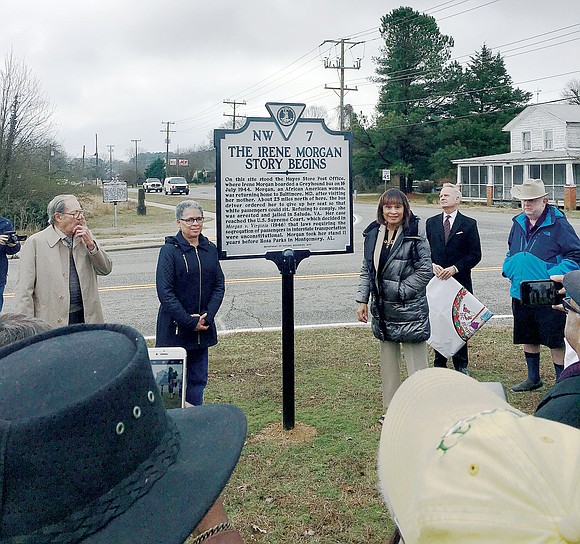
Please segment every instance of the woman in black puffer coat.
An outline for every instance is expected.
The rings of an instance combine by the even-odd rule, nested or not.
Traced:
[[[401,381],[400,372],[401,354],[403,352],[409,375],[428,366],[427,340],[430,336],[429,311],[425,288],[432,276],[432,266],[429,247],[423,228],[419,229],[420,219],[411,212],[407,197],[400,190],[391,188],[380,197],[377,212],[377,219],[364,230],[364,256],[356,299],[359,304],[357,315],[359,321],[367,323],[369,315],[368,303],[370,298],[371,325],[373,333],[381,342],[381,368],[383,399],[383,408],[387,408]]]

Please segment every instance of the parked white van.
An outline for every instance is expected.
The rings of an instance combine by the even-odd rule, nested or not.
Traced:
[[[184,177],[166,177],[164,183],[164,191],[165,195],[172,194],[182,194],[189,195],[189,185],[187,181]]]

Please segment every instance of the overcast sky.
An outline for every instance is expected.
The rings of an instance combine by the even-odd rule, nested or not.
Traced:
[[[233,111],[223,100],[247,102],[237,107],[237,114],[268,118],[265,102],[300,102],[310,106],[325,106],[330,111],[338,106],[338,96],[324,86],[336,87],[339,83],[337,71],[324,68],[324,57],[335,58],[339,49],[324,41],[344,38],[361,43],[347,50],[347,65],[361,58],[361,69],[346,71],[346,84],[359,90],[347,93],[345,101],[355,109],[371,115],[377,100],[377,86],[367,80],[376,70],[373,60],[382,44],[379,33],[380,17],[397,7],[409,5],[436,18],[441,32],[455,39],[452,57],[463,63],[485,44],[503,55],[514,84],[534,93],[534,102],[558,99],[565,83],[574,77],[580,79],[580,2],[576,0],[417,0],[401,4],[380,0],[251,0],[244,2],[225,0],[126,0],[72,1],[21,0],[3,3],[0,22],[0,52],[4,57],[11,49],[36,76],[54,108],[56,138],[71,156],[81,156],[83,145],[92,156],[98,134],[99,156],[108,156],[108,145],[114,145],[114,158],[127,159],[134,153],[133,139],[140,139],[139,151],[165,151],[164,122],[172,121],[171,151],[207,144],[213,128],[219,128]]]

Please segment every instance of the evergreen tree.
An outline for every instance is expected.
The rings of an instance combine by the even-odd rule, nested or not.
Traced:
[[[378,108],[379,113],[393,111],[408,116],[423,110],[428,111],[432,103],[432,95],[437,93],[442,80],[444,66],[449,61],[453,38],[441,34],[434,18],[420,13],[409,7],[401,7],[382,17],[380,30],[386,44],[381,51],[382,55],[375,59],[377,66],[377,82],[381,83]]]
[[[151,177],[155,178],[164,179],[164,166],[165,164],[162,158],[158,158],[151,162],[150,164],[146,169],[144,173],[147,178]]]
[[[509,152],[509,134],[503,132],[502,128],[518,113],[522,110],[533,94],[514,87],[511,76],[507,72],[504,61],[499,53],[495,54],[485,45],[471,57],[464,71],[462,85],[458,85],[455,99],[449,102],[447,110],[449,120],[441,123],[436,138],[437,147],[441,148],[459,141],[466,151],[465,155],[450,158],[464,158]]]
[[[380,180],[380,169],[389,168],[402,179],[401,188],[410,193],[413,179],[433,178],[448,179],[455,177],[455,168],[450,160],[509,152],[509,135],[501,129],[522,110],[532,95],[514,86],[500,54],[495,54],[485,45],[471,57],[464,69],[457,61],[449,61],[453,38],[441,34],[434,18],[420,13],[409,7],[400,7],[381,18],[381,33],[385,41],[380,57],[374,59],[377,65],[375,81],[381,85],[376,119],[362,123],[355,119],[352,129],[355,135],[353,164],[355,173],[365,180]]]
[[[379,96],[377,128],[385,140],[390,141],[387,146],[394,149],[392,164],[401,176],[401,189],[407,192],[412,191],[412,179],[425,176],[429,169],[428,161],[432,148],[430,135],[432,128],[426,123],[438,112],[445,63],[449,60],[453,39],[441,34],[434,18],[420,13],[409,7],[400,7],[381,18],[381,33],[386,43],[377,60],[377,82],[382,83]]]
[[[521,110],[530,99],[533,94],[513,87],[513,82],[511,77],[507,72],[504,61],[499,53],[494,55],[491,49],[484,44],[479,52],[470,58],[465,73],[464,94],[460,96],[458,102],[465,106],[468,112],[476,114],[485,114],[497,112],[513,114],[516,110]]]

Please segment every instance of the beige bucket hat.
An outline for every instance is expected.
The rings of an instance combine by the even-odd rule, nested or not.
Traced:
[[[522,185],[514,185],[511,190],[512,197],[519,200],[530,200],[545,196],[547,195],[543,181],[539,179],[529,179],[524,181]]]
[[[577,461],[580,444],[580,431],[572,426],[526,414],[514,408],[489,388],[470,377],[450,369],[428,368],[413,374],[400,386],[390,404],[383,424],[378,458],[381,486],[392,517],[397,524],[406,544],[527,544],[532,543],[559,544],[580,542],[580,466]]]

